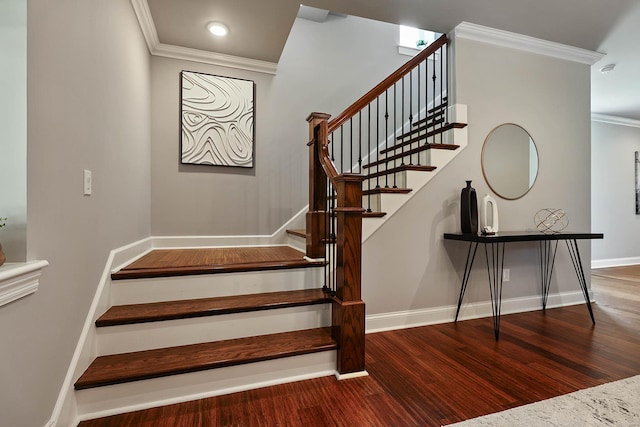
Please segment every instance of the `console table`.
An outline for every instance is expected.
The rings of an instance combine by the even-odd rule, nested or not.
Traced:
[[[590,303],[586,280],[578,247],[577,240],[592,239],[601,239],[605,236],[601,233],[553,233],[547,234],[539,232],[503,232],[493,235],[450,233],[444,233],[444,239],[469,242],[469,245],[456,312],[455,321],[457,321],[463,299],[479,243],[483,243],[486,257],[493,316],[495,339],[499,340],[500,315],[502,294],[504,259],[506,243],[535,241],[539,242],[540,264],[540,269],[542,285],[542,302],[545,311],[549,292],[557,248],[559,241],[564,240],[567,246],[592,322],[596,323]]]

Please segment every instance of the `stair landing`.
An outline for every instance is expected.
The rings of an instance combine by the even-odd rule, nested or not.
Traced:
[[[114,280],[174,276],[238,272],[298,268],[323,266],[325,261],[309,261],[304,258],[305,254],[289,246],[266,246],[262,247],[205,248],[189,249],[164,249],[154,250],[110,276]]]

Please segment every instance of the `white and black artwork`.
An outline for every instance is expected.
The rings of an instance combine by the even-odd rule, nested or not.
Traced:
[[[181,163],[189,164],[246,167],[253,168],[254,124],[254,103],[255,85],[252,81],[185,71],[181,71]]]

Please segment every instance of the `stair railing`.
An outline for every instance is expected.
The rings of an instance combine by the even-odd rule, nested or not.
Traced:
[[[399,160],[402,167],[407,157],[410,164],[425,162],[419,155],[430,144],[442,142],[442,133],[448,125],[447,90],[447,37],[442,36],[371,90],[330,122],[328,113],[312,113],[307,119],[309,126],[309,211],[306,218],[306,255],[310,258],[327,260],[324,290],[333,296],[332,319],[332,334],[338,345],[337,371],[342,374],[364,371],[365,305],[361,298],[362,215],[371,211],[371,193],[382,188],[397,187],[396,174],[386,175],[384,170],[397,169]],[[367,208],[363,208],[363,182],[366,178]],[[362,175],[364,169],[369,169],[369,177]]]

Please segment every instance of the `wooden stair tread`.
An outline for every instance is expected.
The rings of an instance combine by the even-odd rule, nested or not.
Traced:
[[[392,188],[378,187],[380,188],[375,188],[367,190],[362,191],[363,196],[377,194],[406,194],[410,193],[413,189],[405,188]]]
[[[388,169],[383,171],[373,172],[367,175],[367,179],[375,178],[375,177],[387,175],[398,172],[407,171],[411,170],[414,171],[427,171],[427,172],[435,170],[437,168],[434,166],[430,166],[408,165],[402,165],[395,168]]]
[[[369,217],[370,218],[377,218],[386,216],[386,214],[388,213],[384,212],[366,211],[362,213],[362,217],[365,218]],[[333,212],[332,217],[335,217],[335,213],[334,214]]]
[[[366,217],[373,218],[380,218],[386,216],[387,213],[385,212],[365,212],[362,214],[363,218],[368,218]]]
[[[417,124],[418,122],[414,123],[410,126],[415,128],[405,132],[395,139],[401,139],[410,135],[418,133],[426,130],[430,128],[434,128],[437,125],[441,125],[445,122],[445,118],[441,115],[431,120],[421,120],[419,124]]]
[[[104,356],[97,357],[76,382],[75,389],[79,390],[134,381],[237,365],[336,349],[338,344],[331,338],[330,327],[312,329],[203,343]]]
[[[362,168],[365,169],[388,163],[391,161],[395,160],[431,149],[456,150],[460,146],[452,144],[438,144],[426,143],[419,146],[394,155],[386,157],[382,159],[363,165]]]
[[[455,123],[449,123],[441,127],[423,134],[417,135],[396,144],[390,147],[380,150],[380,154],[395,151],[413,143],[421,141],[432,136],[440,134],[452,129],[459,129],[463,128],[467,126],[467,124],[454,122]],[[398,139],[401,139],[405,136],[401,135]]]
[[[448,105],[447,97],[444,97],[441,104],[427,111],[427,116],[413,123],[413,126],[419,126],[424,123],[432,120],[436,117],[443,115],[445,112],[443,111]]]
[[[306,238],[306,230],[304,229],[287,229],[286,231],[288,234],[304,238]]]
[[[101,327],[130,324],[199,317],[245,312],[319,304],[331,302],[331,298],[320,288],[244,295],[161,302],[113,306],[95,321],[96,327]]]
[[[325,266],[325,261],[309,261],[304,258],[304,253],[288,246],[268,246],[262,247],[207,248],[189,249],[170,249],[154,250],[136,261],[110,276],[114,280],[206,274],[282,269]]]

